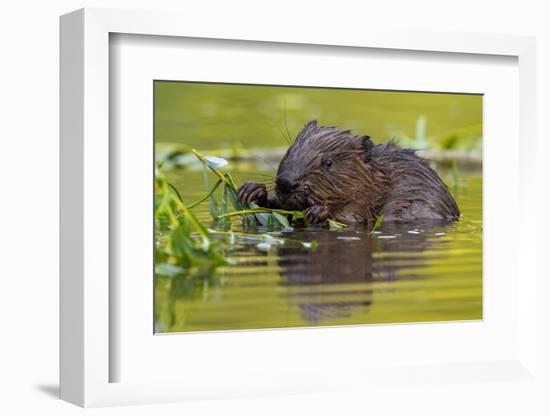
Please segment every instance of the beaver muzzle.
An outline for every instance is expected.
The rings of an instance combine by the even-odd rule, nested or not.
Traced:
[[[307,186],[301,184],[297,181],[287,175],[281,175],[276,177],[276,193],[280,202],[285,209],[294,210],[303,210],[308,207],[308,198],[309,194]]]

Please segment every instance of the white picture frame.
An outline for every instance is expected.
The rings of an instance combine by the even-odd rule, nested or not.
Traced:
[[[175,14],[94,9],[83,9],[61,17],[61,362],[61,398],[81,406],[98,406],[191,400],[199,398],[236,397],[270,394],[334,391],[353,384],[360,392],[362,387],[394,382],[407,383],[414,379],[425,384],[455,381],[477,383],[487,378],[518,382],[540,383],[536,357],[537,345],[535,243],[536,218],[532,215],[520,215],[518,228],[523,230],[516,243],[518,255],[515,273],[523,272],[517,294],[517,352],[499,360],[456,364],[452,362],[424,365],[420,360],[414,368],[369,368],[369,372],[332,368],[330,377],[320,379],[317,373],[294,374],[286,370],[277,375],[260,379],[239,380],[235,374],[220,374],[216,384],[206,377],[175,381],[112,382],[111,365],[120,358],[111,347],[110,312],[115,308],[109,279],[114,259],[110,258],[110,229],[113,220],[110,216],[110,173],[117,169],[110,158],[109,137],[110,99],[109,40],[110,34],[121,34],[260,42],[396,50],[423,51],[458,54],[503,55],[517,58],[519,70],[519,139],[524,143],[533,143],[535,136],[535,43],[533,38],[499,35],[453,33],[401,32],[351,27],[328,36],[322,28],[286,28],[282,31],[279,24],[239,26],[238,31],[228,21],[209,26],[198,20]],[[518,148],[519,180],[519,213],[533,213],[534,188],[528,178],[535,161],[534,147],[525,145]],[[344,336],[353,338],[354,334],[348,331]],[[330,336],[343,337],[343,331]],[[342,385],[341,379],[347,379],[349,384]],[[480,371],[481,377],[471,376]]]

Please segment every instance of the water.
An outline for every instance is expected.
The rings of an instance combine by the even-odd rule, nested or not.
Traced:
[[[482,182],[480,177],[468,177],[461,188],[455,189],[455,196],[463,214],[460,220],[448,225],[421,224],[407,225],[384,224],[374,235],[362,229],[330,230],[315,226],[281,234],[286,239],[301,241],[318,241],[315,252],[302,247],[273,246],[266,252],[258,248],[255,242],[248,244],[241,243],[231,246],[226,253],[236,264],[219,269],[215,275],[195,283],[158,277],[156,284],[157,331],[164,332],[292,327],[307,326],[439,321],[482,319],[482,222],[481,202]],[[195,200],[204,194],[200,173],[176,172],[170,174],[172,182],[184,191],[183,198],[189,201]],[[210,218],[206,203],[194,210],[201,220],[207,224]],[[239,182],[251,175],[234,173]]]

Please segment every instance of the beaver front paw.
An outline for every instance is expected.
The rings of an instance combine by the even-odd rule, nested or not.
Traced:
[[[321,223],[325,221],[330,217],[330,213],[327,207],[320,205],[315,205],[308,208],[303,212],[308,223],[313,224],[317,224]]]
[[[254,182],[248,181],[241,186],[237,191],[237,195],[240,201],[247,204],[254,202],[261,206],[265,206],[267,202],[268,194],[265,184]]]

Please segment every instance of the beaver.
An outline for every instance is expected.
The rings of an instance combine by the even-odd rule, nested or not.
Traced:
[[[460,216],[460,212],[447,187],[435,171],[430,168],[426,160],[418,156],[414,149],[401,148],[393,140],[383,144],[374,144],[369,135],[356,136],[349,130],[341,130],[335,127],[319,126],[316,120],[311,120],[303,128],[280,162],[275,180],[275,192],[268,194],[265,184],[249,181],[242,185],[237,192],[239,199],[245,203],[255,202],[261,207],[303,211],[307,221],[312,224],[322,223],[329,219],[348,224],[372,224],[383,214],[384,222],[443,221],[454,221]]]

